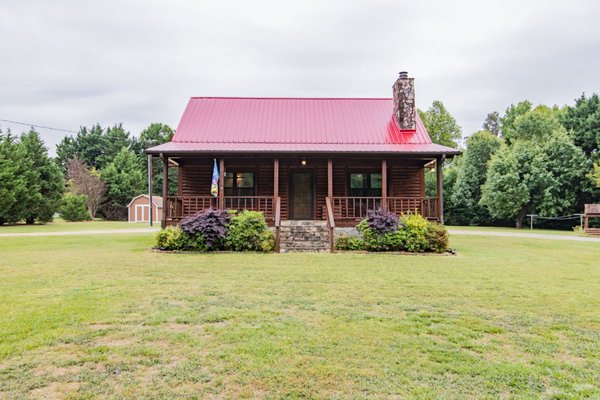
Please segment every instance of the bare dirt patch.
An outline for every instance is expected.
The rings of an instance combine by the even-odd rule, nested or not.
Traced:
[[[76,382],[53,382],[48,385],[44,387],[35,389],[30,392],[31,398],[40,400],[45,399],[54,399],[63,398],[67,395],[71,393],[75,392],[80,388],[80,384]]]

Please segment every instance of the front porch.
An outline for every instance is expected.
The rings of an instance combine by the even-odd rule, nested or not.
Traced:
[[[163,188],[164,210],[161,226],[177,224],[181,219],[207,208],[245,210],[251,210],[263,212],[268,223],[277,228],[282,220],[324,220],[331,226],[353,226],[366,217],[368,211],[380,209],[392,211],[398,215],[408,212],[418,212],[427,219],[443,222],[443,197],[441,181],[441,167],[444,156],[393,156],[305,157],[289,155],[284,158],[268,157],[245,157],[238,155],[192,156],[169,156],[161,154],[163,165]],[[435,196],[425,196],[425,169],[435,166],[437,173],[437,192]],[[212,196],[210,192],[211,178],[214,158],[218,163],[220,176],[218,196]],[[176,195],[168,195],[168,168],[178,168],[178,186]],[[152,162],[151,154],[148,163]]]

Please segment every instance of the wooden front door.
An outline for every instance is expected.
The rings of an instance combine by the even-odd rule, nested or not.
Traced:
[[[314,180],[312,172],[292,172],[290,178],[290,219],[299,220],[314,220]]]

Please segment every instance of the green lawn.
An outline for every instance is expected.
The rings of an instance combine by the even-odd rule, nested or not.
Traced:
[[[148,223],[129,223],[126,221],[108,221],[100,220],[77,222],[67,222],[59,218],[57,218],[52,222],[45,224],[40,224],[28,225],[24,224],[6,225],[0,225],[0,234],[5,233],[21,233],[44,232],[60,232],[73,231],[96,230],[128,229],[141,228],[148,228],[150,227]],[[160,223],[154,225],[154,227],[159,227]]]
[[[447,228],[451,230],[463,230],[491,232],[506,232],[525,233],[546,234],[555,235],[578,236],[587,236],[582,232],[576,232],[573,230],[564,230],[542,229],[535,229],[531,230],[528,226],[521,229],[517,229],[512,227],[498,227],[476,226],[449,226],[448,224]]]
[[[597,243],[494,237],[458,236],[451,238],[459,256],[408,256],[361,254],[215,254],[211,255],[163,254],[149,251],[153,234],[9,238],[0,239],[0,398],[44,397],[95,398],[409,398],[427,399],[524,398],[600,398],[600,249]]]

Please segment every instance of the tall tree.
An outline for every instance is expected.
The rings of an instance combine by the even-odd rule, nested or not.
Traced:
[[[29,162],[22,148],[19,146],[15,137],[8,130],[5,134],[0,131],[0,225],[6,223],[17,222],[21,217],[23,208],[19,202],[27,193],[28,187],[24,176],[29,169]]]
[[[485,130],[491,133],[498,138],[501,134],[500,127],[501,122],[499,113],[496,111],[487,114],[486,118],[482,126],[483,130]]]
[[[172,139],[174,132],[168,125],[160,123],[152,123],[145,129],[141,133],[138,141],[140,158],[143,172],[147,170],[147,165],[144,151],[149,148],[168,142]],[[153,194],[160,195],[162,191],[163,174],[162,171],[163,165],[162,160],[154,157],[153,164]],[[169,194],[174,195],[177,193],[177,180],[178,178],[177,169],[169,168]]]
[[[171,127],[165,124],[159,123],[152,123],[140,133],[139,141],[142,150],[162,144],[167,142],[171,140],[174,133]]]
[[[567,106],[565,112],[562,116],[561,121],[567,130],[571,131],[575,144],[583,150],[588,158],[600,158],[600,98],[598,94],[594,94],[590,97],[586,97],[583,93],[580,98],[576,99],[574,107]]]
[[[26,195],[20,201],[24,211],[23,217],[27,224],[32,224],[36,221],[44,223],[52,220],[53,216],[58,210],[64,190],[64,183],[61,171],[58,165],[48,155],[47,150],[38,133],[33,128],[30,131],[22,135],[19,144],[22,148],[28,159],[31,163],[25,177],[28,190]]]
[[[595,186],[600,189],[600,164],[594,164],[593,166],[593,170],[594,171],[590,172],[589,177],[592,181]]]
[[[497,218],[514,218],[517,229],[521,227],[526,214],[541,214],[552,217],[564,212],[571,212],[575,202],[575,189],[580,182],[585,167],[583,151],[574,145],[564,128],[560,128],[545,135],[543,140],[518,139],[509,145],[503,145],[490,160],[485,183],[482,187],[482,196],[480,203],[488,208],[491,215]]]
[[[443,103],[439,100],[435,100],[430,108],[425,111],[419,110],[419,115],[429,134],[433,142],[439,144],[450,147],[458,148],[458,142],[462,137],[462,130],[452,115],[447,110]]]
[[[131,149],[132,143],[129,132],[124,129],[121,123],[120,123],[106,129],[102,138],[103,146],[103,152],[97,159],[97,168],[102,169],[112,162],[122,149]]]
[[[77,135],[73,137],[67,136],[57,145],[57,158],[62,167],[64,172],[66,172],[68,161],[74,158],[81,160],[90,167],[100,170],[110,163],[122,148],[132,149],[136,141],[130,137],[129,132],[125,130],[121,124],[115,124],[114,126],[103,129],[98,123],[90,128],[85,127],[81,127]]]
[[[525,100],[520,102],[516,105],[512,104],[507,108],[504,115],[500,120],[500,130],[504,136],[507,130],[509,130],[513,128],[516,118],[522,115],[527,113],[532,110],[533,104],[527,100]]]
[[[110,219],[125,219],[127,214],[126,206],[133,197],[144,192],[146,184],[144,174],[141,169],[137,155],[132,151],[125,148],[122,148],[112,161],[100,172],[103,179],[107,184],[108,203],[104,205],[105,216]]]
[[[463,225],[480,225],[490,221],[491,218],[486,208],[479,204],[481,196],[481,187],[485,182],[488,162],[492,156],[500,146],[501,140],[491,133],[487,131],[479,131],[471,136],[467,141],[467,148],[463,156],[462,166],[458,172],[451,196],[449,197],[453,212],[454,222]]]
[[[445,222],[450,225],[458,225],[458,219],[454,217],[457,214],[453,207],[451,200],[455,189],[458,175],[463,167],[464,160],[464,156],[460,155],[453,158],[443,169],[443,178],[444,200],[444,206]]]
[[[531,110],[516,116],[510,125],[503,129],[503,136],[506,141],[510,143],[516,140],[532,140],[540,142],[544,142],[555,132],[563,128],[559,118],[560,113],[558,109],[541,105]]]
[[[104,198],[106,190],[106,185],[102,180],[98,171],[94,168],[90,168],[82,161],[76,158],[72,158],[68,163],[67,168],[70,188],[73,193],[77,195],[86,195],[87,207],[90,219],[95,218],[99,207]]]

